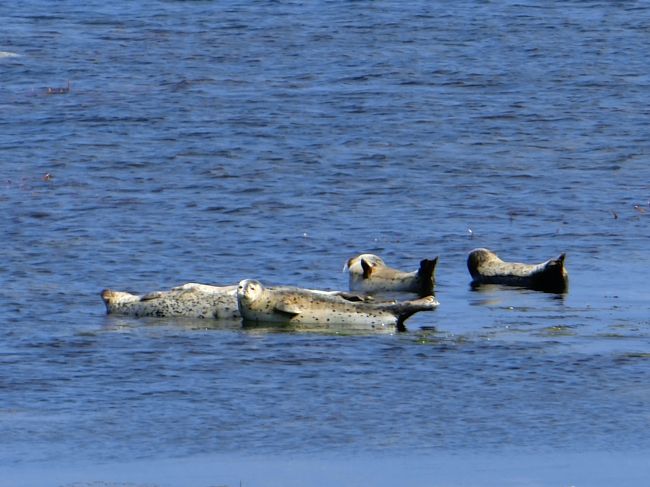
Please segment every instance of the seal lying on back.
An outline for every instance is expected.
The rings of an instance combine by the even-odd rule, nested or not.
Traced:
[[[373,254],[362,254],[348,260],[346,266],[349,272],[349,287],[351,291],[376,292],[412,292],[424,297],[432,295],[435,284],[435,268],[438,260],[437,256],[434,260],[425,259],[421,261],[419,270],[411,272],[405,272],[387,266],[381,258]]]
[[[192,283],[188,283],[167,291],[160,291],[139,295],[105,289],[101,294],[108,314],[119,314],[140,317],[148,316],[157,317],[184,317],[218,319],[240,319],[237,301],[237,286],[214,286]]]
[[[473,279],[472,286],[483,284],[498,284],[514,286],[555,293],[565,293],[568,289],[568,274],[564,266],[565,254],[561,254],[558,258],[541,263],[532,265],[528,264],[504,262],[494,253],[487,249],[481,248],[470,251],[467,262],[468,269]]]
[[[239,309],[243,319],[251,323],[277,323],[317,328],[338,325],[354,329],[396,330],[405,332],[404,322],[416,312],[434,310],[439,304],[435,298],[431,296],[412,301],[381,303],[373,303],[356,299],[352,300],[345,294],[336,294],[291,287],[266,288],[258,280],[244,280],[239,283],[237,294]]]

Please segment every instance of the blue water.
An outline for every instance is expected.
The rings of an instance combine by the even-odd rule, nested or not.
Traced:
[[[0,485],[70,485],[74,482],[142,482],[148,485],[262,484],[258,457],[277,465],[264,473],[267,485],[300,485],[285,466],[294,462],[312,474],[302,485],[355,485],[361,472],[377,473],[374,485],[392,485],[408,468],[410,485],[595,485],[594,471],[605,485],[642,485],[650,446],[650,285],[650,176],[648,126],[650,115],[650,8],[641,2],[422,2],[148,1],[127,3],[30,0],[20,5],[0,3],[0,231],[4,241],[0,262],[0,467]],[[283,332],[208,321],[139,319],[107,316],[98,293],[105,287],[142,293],[190,282],[233,284],[244,278],[313,288],[346,289],[345,260],[362,252],[379,253],[391,266],[415,270],[421,258],[439,257],[436,294],[441,307],[408,320],[409,333],[384,336]],[[492,287],[471,291],[465,261],[468,250],[487,246],[509,261],[540,262],[566,251],[571,290],[565,296]],[[344,480],[313,474],[321,468],[346,471]],[[174,459],[183,477],[178,481],[161,467]],[[48,88],[63,88],[71,81],[67,94],[48,94]],[[542,468],[542,456],[565,468]],[[513,473],[513,452],[523,467]],[[208,467],[211,481],[197,476]]]

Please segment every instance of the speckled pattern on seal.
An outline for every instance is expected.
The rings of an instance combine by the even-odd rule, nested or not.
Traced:
[[[240,312],[245,321],[257,323],[262,322],[287,324],[312,327],[326,327],[330,325],[344,325],[353,329],[404,331],[404,321],[417,312],[432,310],[439,305],[437,300],[432,296],[410,301],[394,302],[372,302],[352,300],[343,293],[327,293],[305,289],[288,287],[282,288],[266,288],[258,280],[244,280],[239,283],[237,294]]]
[[[213,286],[189,283],[166,291],[158,291],[142,295],[136,295],[120,291],[106,290],[102,291],[101,295],[106,307],[107,313],[136,316],[169,317],[185,317],[215,319],[240,319],[236,296],[237,286]]]

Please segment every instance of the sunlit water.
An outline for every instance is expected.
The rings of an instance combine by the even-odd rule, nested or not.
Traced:
[[[115,7],[105,2],[45,1],[0,5],[0,230],[4,242],[0,264],[0,465],[8,485],[40,485],[27,472],[47,471],[54,485],[112,479],[100,464],[122,464],[128,481],[171,485],[209,485],[196,473],[217,458],[229,459],[211,472],[211,481],[260,485],[252,458],[269,458],[278,467],[265,477],[271,486],[297,481],[281,467],[294,458],[325,459],[349,474],[344,480],[315,476],[302,485],[343,485],[361,471],[379,473],[376,486],[408,468],[410,485],[426,485],[432,466],[449,485],[496,485],[507,477],[546,486],[558,479],[531,458],[578,458],[571,473],[616,470],[632,486],[649,471],[643,460],[617,463],[650,452],[650,253],[649,75],[648,67],[650,8],[635,2],[221,2],[148,1]],[[244,329],[237,323],[107,317],[98,292],[105,287],[142,293],[191,282],[232,284],[244,278],[313,288],[346,289],[345,260],[361,252],[375,252],[396,268],[416,269],[420,259],[439,256],[437,295],[440,309],[410,318],[407,333],[387,336]],[[564,296],[491,287],[472,292],[465,263],[468,250],[487,246],[507,260],[540,262],[566,251],[571,290]],[[186,458],[184,484],[155,466]],[[514,453],[524,456],[522,473],[493,467]],[[152,466],[150,475],[124,466],[134,460]],[[52,477],[55,467],[69,474]]]

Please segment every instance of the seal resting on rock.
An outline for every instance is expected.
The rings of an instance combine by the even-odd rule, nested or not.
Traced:
[[[185,317],[215,319],[240,319],[237,301],[237,286],[215,286],[193,283],[188,283],[167,291],[159,291],[141,295],[136,295],[125,292],[115,291],[106,289],[102,291],[101,295],[106,307],[107,313],[114,314],[129,315],[139,317],[149,316],[154,317]]]
[[[258,280],[244,280],[239,283],[237,295],[239,310],[245,323],[274,323],[300,326],[307,328],[325,328],[332,325],[344,326],[350,329],[371,330],[405,331],[404,322],[416,312],[434,310],[439,304],[433,295],[412,301],[375,303],[361,300],[355,297],[352,301],[346,293],[331,293],[291,287],[266,288]]]
[[[477,286],[481,284],[498,284],[522,287],[542,291],[556,293],[565,293],[568,289],[568,274],[564,266],[565,256],[564,252],[557,258],[538,264],[509,263],[501,260],[496,254],[485,248],[473,249],[469,254],[467,262],[468,269],[473,279],[472,285]]]
[[[438,260],[437,256],[434,260],[425,259],[421,261],[419,269],[411,272],[405,272],[387,266],[381,258],[373,254],[362,254],[348,260],[346,264],[349,274],[349,287],[351,291],[360,291],[372,293],[377,292],[411,292],[423,297],[432,295],[435,284],[435,268]]]

